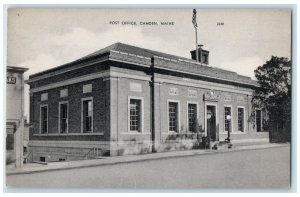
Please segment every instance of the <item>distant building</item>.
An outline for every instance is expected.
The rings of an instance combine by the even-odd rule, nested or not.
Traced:
[[[6,92],[6,152],[6,162],[9,163],[15,162],[17,167],[21,167],[23,162],[23,142],[24,120],[24,78],[23,74],[28,70],[27,68],[15,67],[8,66],[7,69]]]
[[[197,132],[201,136],[206,136],[213,142],[224,141],[228,136],[228,131],[232,131],[230,137],[233,143],[268,141],[268,133],[262,130],[262,111],[257,109],[254,124],[249,121],[251,110],[251,101],[253,89],[259,85],[248,77],[238,75],[237,73],[209,66],[209,51],[199,49],[201,64],[193,60],[133,46],[120,43],[116,43],[112,45],[72,62],[30,76],[28,82],[30,86],[30,119],[33,129],[30,135],[29,147],[33,152],[34,160],[48,161],[67,160],[87,158],[94,156],[108,155],[135,154],[149,152],[154,148],[158,151],[192,148],[191,144],[186,142],[188,138],[193,144]],[[191,55],[195,58],[195,51],[191,51]]]

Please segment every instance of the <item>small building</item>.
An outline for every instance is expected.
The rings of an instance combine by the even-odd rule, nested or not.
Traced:
[[[24,121],[24,74],[28,69],[26,68],[7,66],[6,94],[6,164],[12,163],[16,163],[16,167],[21,167],[23,162],[23,143]]]
[[[209,59],[209,52],[205,50],[198,50],[201,62],[197,62],[193,59],[185,58],[120,43],[116,43],[72,62],[30,76],[27,82],[30,86],[30,122],[32,126],[29,145],[34,160],[49,161],[81,159],[107,155],[135,154],[176,149],[189,149],[194,147],[198,137],[207,136],[211,142],[225,141],[230,131],[230,138],[233,143],[254,142],[268,142],[268,133],[262,130],[262,111],[257,108],[255,120],[249,122],[252,110],[251,103],[253,89],[258,87],[257,82],[233,72],[214,67],[208,65]],[[195,58],[195,51],[191,51],[191,55]]]

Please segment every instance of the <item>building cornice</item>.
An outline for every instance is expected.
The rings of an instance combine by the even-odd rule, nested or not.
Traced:
[[[93,62],[89,62],[81,64],[76,65],[76,66],[68,68],[61,70],[55,71],[40,75],[40,76],[33,77],[25,81],[25,83],[29,84],[37,81],[41,80],[58,75],[66,73],[72,71],[82,68],[97,64],[102,63],[108,60],[108,57],[102,57],[101,59]],[[35,75],[41,74],[43,72],[38,73],[34,74]]]
[[[137,80],[150,81],[151,76],[144,76],[133,74],[125,73],[108,70],[100,72],[91,74],[90,74],[79,77],[74,78],[65,80],[59,82],[46,85],[35,88],[31,88],[30,91],[30,93],[34,93],[47,90],[65,86],[78,83],[95,79],[103,78],[104,81],[108,79],[115,78],[126,78],[133,79]]]
[[[123,52],[114,50],[110,50],[108,54],[93,62],[89,62],[73,66],[73,67],[62,69],[64,70],[59,70],[43,74],[39,76],[33,77],[25,81],[25,82],[29,84],[40,80],[48,78],[53,76],[62,74],[85,67],[100,63],[107,61],[111,61],[124,63],[138,66],[142,68],[150,68],[151,64],[151,58]],[[201,63],[180,59],[176,60],[158,56],[153,56],[154,60],[154,67],[161,70],[170,71],[176,73],[205,78],[209,80],[215,80],[230,83],[239,84],[245,86],[256,87],[260,86],[253,81],[253,83],[244,81],[240,80],[234,80],[220,77],[216,77],[209,75],[191,72],[183,70],[175,69],[165,66],[168,63],[172,64],[176,64],[179,66],[195,65],[198,66],[208,66]]]
[[[184,86],[188,87],[201,88],[209,90],[211,89],[221,91],[235,93],[243,94],[248,95],[252,95],[252,91],[250,90],[248,91],[244,90],[240,90],[234,89],[234,88],[227,85],[218,84],[211,82],[196,82],[196,80],[182,81],[177,80],[173,79],[168,79],[161,77],[155,77],[155,82],[158,83],[162,84],[163,83],[171,84]]]
[[[22,67],[7,66],[7,71],[12,72],[16,72],[23,73],[27,71],[28,70],[30,69]]]
[[[258,85],[251,83],[239,81],[227,79],[219,77],[215,77],[207,75],[203,75],[201,74],[184,71],[180,71],[176,69],[167,68],[163,66],[165,62],[163,63],[158,61],[169,61],[174,62],[178,64],[182,63],[181,62],[176,60],[172,60],[165,58],[160,57],[158,56],[154,56],[154,62],[155,68],[159,68],[160,69],[174,72],[181,73],[189,75],[197,76],[211,79],[216,80],[217,80],[234,83],[256,87],[260,87]],[[203,65],[200,63],[195,63],[201,65]]]

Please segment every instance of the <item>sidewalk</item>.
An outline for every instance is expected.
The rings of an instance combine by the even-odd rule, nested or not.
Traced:
[[[34,163],[25,164],[22,168],[18,169],[13,166],[15,165],[10,165],[6,166],[6,175],[11,175],[26,174],[42,172],[49,171],[61,170],[79,168],[98,166],[110,165],[135,162],[151,160],[179,157],[194,156],[198,155],[215,154],[220,153],[237,151],[258,149],[271,148],[277,147],[290,146],[288,143],[284,144],[271,144],[267,144],[253,145],[241,145],[235,146],[231,149],[211,150],[212,149],[206,150],[195,150],[175,151],[156,153],[147,154],[141,155],[132,155],[109,157],[101,159],[85,160],[76,161],[60,162],[52,162],[45,165]]]

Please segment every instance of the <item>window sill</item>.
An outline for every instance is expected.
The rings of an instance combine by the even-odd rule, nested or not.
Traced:
[[[124,135],[149,135],[152,133],[148,132],[140,132],[134,131],[130,131],[128,132],[123,132],[119,134]]]
[[[247,134],[247,132],[236,131],[234,132],[230,132],[230,134]],[[228,135],[228,131],[222,131],[224,132],[220,132],[219,134],[226,135]]]
[[[162,133],[167,135],[176,134],[187,134],[185,133],[181,133],[173,131],[169,131],[164,133]]]
[[[239,131],[235,132],[230,133],[232,134],[246,134],[248,132],[244,132]]]
[[[32,134],[35,136],[93,136],[104,135],[104,133],[49,133],[45,134]]]

